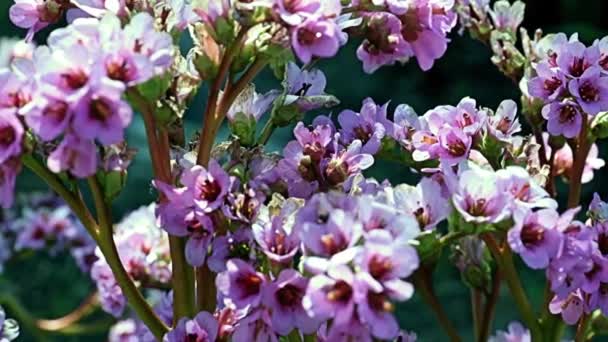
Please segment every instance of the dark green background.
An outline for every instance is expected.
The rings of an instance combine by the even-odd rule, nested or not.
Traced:
[[[327,92],[336,95],[343,103],[333,111],[337,114],[343,108],[359,108],[364,97],[371,97],[380,103],[392,100],[392,108],[401,103],[409,103],[421,114],[428,109],[441,104],[455,104],[464,96],[475,97],[480,105],[494,108],[505,98],[518,99],[518,92],[511,82],[500,74],[489,61],[490,52],[480,43],[453,33],[448,52],[430,72],[422,73],[414,61],[404,66],[382,68],[373,75],[365,75],[355,55],[356,44],[348,44],[336,58],[317,64],[329,78]],[[0,276],[0,291],[11,291],[21,299],[27,308],[40,317],[55,317],[66,313],[77,305],[92,288],[68,258],[50,259],[44,255],[32,260],[23,260],[12,262],[5,273]],[[608,0],[578,0],[542,1],[527,1],[525,26],[530,30],[540,27],[546,32],[579,32],[581,39],[588,43],[607,34],[606,14],[608,14]],[[115,203],[115,212],[121,214],[153,200],[153,192],[149,189],[150,163],[146,150],[143,125],[137,117],[129,130],[128,142],[140,150],[130,171],[127,189]],[[462,284],[455,269],[447,263],[441,263],[435,275],[436,290],[454,322],[466,340],[471,340],[471,318],[468,291]],[[401,327],[418,332],[421,341],[441,341],[445,339],[431,313],[417,297],[398,308]],[[521,266],[525,288],[537,308],[541,304],[544,283],[542,271],[534,273]],[[395,182],[414,182],[415,178],[405,169],[389,163],[380,163],[370,175],[380,178],[389,178]],[[509,321],[519,318],[504,287],[493,327],[504,329]],[[12,1],[2,0],[0,4],[0,36],[23,36],[24,32],[12,26],[8,18],[8,9]],[[198,96],[187,116],[189,135],[199,126],[204,105],[204,96]],[[596,172],[596,179],[592,186],[585,187],[585,199],[594,190],[607,195],[606,171]],[[39,182],[28,174],[23,174],[16,190],[21,193],[43,188]],[[280,86],[268,71],[258,78],[258,88],[266,90]],[[280,149],[291,136],[291,129],[283,129],[273,137],[272,148]],[[103,340],[103,335],[72,338],[60,337],[55,340]],[[34,340],[28,333],[24,332],[21,341]],[[606,149],[602,146],[600,156],[607,157]]]

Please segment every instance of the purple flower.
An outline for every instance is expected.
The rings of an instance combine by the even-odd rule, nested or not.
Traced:
[[[594,193],[593,198],[589,206],[588,212],[587,214],[591,219],[594,224],[594,227],[601,226],[608,221],[608,203],[603,201],[598,193]],[[608,236],[606,236],[606,254],[608,254]]]
[[[556,136],[562,135],[567,138],[572,138],[577,137],[581,129],[582,123],[582,114],[578,105],[574,102],[567,100],[563,102],[553,102],[543,107],[542,112],[543,117],[548,121],[547,128],[548,132],[553,135]]]
[[[366,323],[374,337],[384,340],[389,340],[395,338],[399,333],[399,325],[393,313],[394,307],[390,300],[390,296],[386,293],[378,282],[364,274],[357,274],[354,296],[357,304],[357,314],[362,323]],[[412,296],[413,289],[410,287],[407,295]]]
[[[404,104],[399,104],[395,110],[394,114],[393,123],[385,123],[385,127],[388,127],[387,132],[392,138],[396,140],[407,149],[410,150],[413,148],[412,141],[413,134],[417,131],[421,130],[422,126],[420,119],[418,115],[411,106]]]
[[[299,251],[300,241],[298,234],[294,229],[285,229],[285,219],[280,215],[272,218],[271,222],[259,224],[254,224],[252,227],[254,238],[265,255],[273,262],[285,265],[291,262],[296,253]]]
[[[205,216],[196,215],[196,219],[188,227],[188,231],[191,233],[185,247],[185,253],[187,262],[192,266],[199,267],[203,265],[213,238],[213,223],[209,217]]]
[[[304,277],[296,271],[289,269],[282,271],[274,282],[268,284],[265,290],[264,297],[264,304],[271,309],[271,316],[272,328],[280,335],[287,336],[295,327],[304,334],[310,334],[316,331],[319,327],[320,321],[308,316],[302,305],[302,299],[305,295],[308,283],[308,279]]]
[[[322,7],[321,1],[317,0],[274,0],[274,6],[277,14],[285,23],[291,26],[296,26],[302,23],[309,16],[317,13]]]
[[[569,91],[577,100],[584,112],[590,115],[595,115],[600,112],[608,110],[608,78],[602,76],[599,68],[594,67],[586,70],[578,79],[574,79],[569,82],[568,87]]]
[[[91,270],[91,278],[96,282],[101,306],[104,311],[116,317],[120,317],[122,314],[126,305],[126,300],[119,285],[118,285],[110,268],[104,260],[100,258],[93,266]]]
[[[366,235],[364,247],[355,259],[356,264],[361,267],[362,271],[368,273],[373,279],[381,284],[384,289],[392,297],[402,301],[411,298],[414,290],[413,286],[400,279],[408,277],[418,268],[419,263],[419,259],[415,249],[411,246],[393,237],[387,230],[373,230]]]
[[[373,12],[367,15],[365,30],[365,39],[357,50],[357,58],[363,62],[363,68],[365,72],[371,74],[383,65],[391,65],[398,61],[405,61],[414,54],[412,49],[402,36],[402,24],[398,17],[388,12]]]
[[[442,189],[440,184],[431,178],[423,178],[416,187],[404,185],[397,186],[394,191],[395,201],[397,208],[405,211],[405,212],[414,216],[418,222],[422,230],[427,230],[434,229],[437,224],[447,218],[452,210],[448,200],[442,196]]]
[[[490,337],[489,342],[532,342],[530,331],[523,326],[518,322],[510,322],[507,331],[498,330],[495,336]]]
[[[421,0],[415,0],[404,13],[397,13],[400,17],[402,24],[402,34],[405,41],[409,43],[416,57],[421,69],[425,71],[429,70],[433,65],[435,60],[441,57],[447,49],[447,44],[449,40],[445,35],[456,25],[457,19],[456,13],[452,10],[453,2]]]
[[[295,63],[291,62],[287,64],[286,75],[287,94],[285,100],[285,105],[295,104],[299,110],[304,112],[320,108],[326,105],[330,97],[325,92],[327,82],[324,73],[318,69],[307,70],[301,69]],[[328,100],[320,101],[310,101],[311,98],[320,99],[324,97]]]
[[[570,294],[566,299],[560,299],[555,296],[549,305],[549,311],[553,314],[561,314],[562,318],[566,324],[572,325],[576,324],[581,316],[582,316],[586,309],[586,304],[580,291],[577,291]]]
[[[484,223],[497,223],[507,218],[510,213],[508,206],[508,199],[496,188],[497,177],[495,173],[478,168],[474,168],[465,171],[460,174],[456,191],[453,196],[453,203],[455,207],[467,222]]]
[[[239,259],[231,259],[226,263],[227,270],[216,277],[216,285],[218,290],[224,297],[225,303],[232,305],[237,308],[247,308],[252,309],[258,307],[261,302],[263,292],[266,285],[266,279],[264,274],[258,272],[248,263]]]
[[[504,169],[498,170],[496,174],[498,178],[497,183],[498,188],[503,192],[509,194],[513,197],[513,210],[520,206],[526,208],[546,208],[557,209],[557,202],[551,198],[544,188],[535,181],[524,168],[516,166],[510,166]]]
[[[236,258],[240,258],[246,261],[254,260],[251,251],[253,248],[252,243],[253,239],[251,230],[247,229],[239,229],[234,233],[230,233],[226,235],[216,237],[213,241],[212,248],[212,253],[207,262],[207,264],[212,271],[219,273],[226,270],[226,263],[229,259]]]
[[[362,233],[362,229],[361,224],[354,219],[350,213],[340,209],[334,209],[329,212],[320,211],[318,215],[323,220],[319,222],[312,221],[302,222],[304,219],[305,211],[301,210],[298,216],[301,223],[300,237],[307,251],[314,255],[326,257],[330,257],[354,245],[358,240]],[[320,194],[315,197],[311,200],[324,201],[320,196],[325,196]]]
[[[356,140],[360,140],[363,145],[361,149],[361,153],[368,154],[376,154],[380,149],[382,141],[385,135],[386,129],[383,124],[386,120],[388,103],[382,106],[378,106],[370,97],[364,100],[360,113],[349,110],[342,111],[337,118],[341,127],[340,131],[343,142],[347,145]]]
[[[195,166],[188,170],[185,170],[181,178],[181,182],[190,192],[197,209],[204,213],[209,213],[217,209],[222,205],[229,190],[230,182],[230,177],[217,161],[211,159],[208,169],[199,166]]]
[[[160,32],[155,29],[155,25],[154,18],[149,14],[145,12],[140,12],[133,16],[128,24],[124,28],[123,32],[124,36],[125,46],[130,50],[138,53],[148,58],[154,69],[155,75],[160,75],[169,69],[173,63],[174,49],[172,37],[167,32]]]
[[[73,134],[68,134],[63,139],[59,146],[50,154],[47,163],[48,168],[55,173],[59,173],[63,171],[68,171],[73,175],[79,178],[85,178],[94,174],[97,169],[97,150],[95,145],[92,141],[80,138]]]
[[[20,155],[22,151],[22,138],[23,140],[24,129],[20,121],[14,113],[14,111],[9,109],[0,109],[0,164],[2,164],[10,158],[15,157]]]
[[[442,160],[451,165],[455,165],[462,161],[467,159],[472,145],[472,140],[470,136],[466,135],[463,131],[445,126],[445,127],[440,130],[438,136],[440,149],[438,155]]]
[[[331,186],[338,186],[348,181],[356,174],[371,167],[374,162],[374,158],[369,154],[365,154],[361,152],[362,144],[360,140],[354,140],[347,148],[346,150],[339,151],[333,154],[330,159],[326,160],[326,164],[324,168],[324,173],[327,183]],[[338,148],[336,145],[336,151]]]
[[[57,8],[57,4],[50,4],[43,0],[15,0],[15,4],[10,7],[9,13],[11,21],[17,26],[28,30],[26,38],[30,42],[33,38],[34,34],[50,24],[59,20],[62,13],[61,8]]]
[[[192,319],[184,318],[180,319],[174,329],[167,333],[163,338],[163,342],[179,342],[186,341],[209,342],[215,342],[217,337],[219,328],[217,320],[209,312],[201,312]]]
[[[53,140],[66,130],[73,114],[69,104],[65,100],[65,95],[55,87],[47,85],[41,85],[41,89],[39,89],[39,94],[35,98],[30,105],[24,108],[23,113],[25,121],[30,129],[43,140],[48,141]]]
[[[576,78],[582,77],[587,70],[593,68],[598,63],[600,56],[599,48],[597,46],[587,47],[579,41],[571,41],[564,44],[560,47],[559,53],[556,59],[556,62],[561,71],[570,76]]]
[[[528,90],[530,95],[548,101],[552,101],[556,100],[564,95],[567,87],[567,81],[565,75],[558,69],[553,67],[547,62],[540,62],[535,69],[537,76],[530,79],[528,83]]]
[[[16,178],[21,169],[21,164],[19,158],[12,158],[0,163],[0,207],[7,209],[11,207],[13,203],[14,199],[14,193],[16,181]]]
[[[515,225],[508,231],[508,241],[511,248],[514,252],[519,254],[527,265],[534,269],[539,269],[546,268],[549,264],[550,259],[558,255],[562,249],[563,239],[561,232],[559,230],[559,214],[553,209],[543,209],[532,213],[521,210],[515,211],[514,216]]]
[[[317,275],[311,278],[309,282],[306,294],[302,301],[303,305],[309,316],[321,321],[329,319],[333,319],[332,325],[337,326],[347,326],[355,314],[354,289],[355,276],[347,265],[335,265],[330,268],[326,274]]]
[[[514,134],[521,131],[521,125],[516,117],[517,115],[517,104],[512,100],[503,100],[499,106],[494,115],[488,117],[487,124],[488,130],[492,136],[501,141],[506,142],[510,140]]]
[[[307,63],[311,61],[313,57],[333,57],[337,53],[340,46],[340,29],[334,21],[322,19],[316,16],[310,16],[303,22],[291,30],[291,42],[295,53],[302,62]]]
[[[76,106],[74,110],[74,119],[72,124],[76,134],[85,139],[97,139],[101,144],[108,145],[118,143],[124,139],[124,129],[128,126],[131,121],[132,115],[132,110],[129,104],[122,100],[123,85],[110,81],[106,81],[102,79],[99,83],[93,85],[90,94],[82,98]]]
[[[238,342],[262,341],[273,342],[278,342],[279,340],[273,329],[272,322],[268,310],[262,309],[258,309],[249,314],[249,315],[240,321],[234,330],[231,341]]]

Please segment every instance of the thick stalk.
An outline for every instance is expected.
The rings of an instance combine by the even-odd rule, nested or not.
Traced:
[[[126,271],[120,259],[116,246],[114,242],[112,222],[110,210],[104,200],[102,189],[97,179],[93,176],[88,179],[96,209],[98,217],[100,234],[99,237],[99,246],[119,285],[124,295],[138,316],[150,330],[156,338],[160,340],[168,330],[168,329],[155,313],[139,291]]]
[[[471,304],[473,323],[474,334],[475,340],[479,340],[480,332],[481,328],[482,312],[482,295],[480,290],[471,288],[470,292],[471,298]]]
[[[175,321],[182,317],[194,316],[194,281],[192,268],[187,264],[185,256],[185,243],[183,238],[173,236],[169,236],[169,243],[172,266],[172,281]],[[158,131],[154,117],[154,109],[141,94],[135,91],[131,91],[132,98],[137,102],[138,106],[141,110],[147,136],[150,155],[154,172],[154,178],[168,184],[172,184],[170,165],[169,145],[168,136],[165,130]],[[161,201],[166,200],[161,197]]]
[[[575,342],[584,342],[586,341],[587,333],[589,326],[591,322],[591,314],[584,314],[580,320],[577,327],[575,338]]]
[[[491,252],[499,267],[499,270],[506,281],[516,306],[526,325],[531,332],[533,341],[542,341],[542,333],[535,314],[522,285],[513,262],[512,254],[509,248],[501,248],[491,234],[483,234],[482,238]]]
[[[212,87],[209,101],[213,100],[215,102],[209,102],[207,108],[205,116],[205,122],[199,144],[197,163],[203,166],[207,166],[209,162],[215,138],[227,111],[237,97],[245,88],[265,66],[265,62],[256,61],[250,67],[241,77],[237,82],[228,84],[218,107],[217,104],[217,97],[214,92],[217,90]],[[215,275],[204,265],[196,269],[197,285],[197,300],[198,308],[213,311],[215,308]],[[213,111],[208,111],[211,105]]]
[[[434,292],[429,273],[424,268],[420,268],[414,275],[413,279],[416,288],[423,298],[435,314],[440,324],[452,342],[460,342],[461,340],[456,329],[443,308],[441,303]]]
[[[573,148],[573,152],[574,160],[569,179],[569,183],[568,208],[574,208],[578,206],[580,201],[582,188],[582,176],[589,151],[591,147],[592,143],[587,137],[588,127],[587,115],[583,115],[583,119],[582,128],[578,140],[578,145],[576,149]]]

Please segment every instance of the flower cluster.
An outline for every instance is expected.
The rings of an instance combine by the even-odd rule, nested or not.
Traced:
[[[19,200],[20,212],[11,212],[7,210],[2,213],[4,220],[0,226],[0,244],[3,248],[0,254],[0,271],[1,264],[7,261],[15,254],[25,251],[46,251],[52,256],[68,251],[83,272],[89,272],[92,265],[97,259],[95,252],[96,245],[85,229],[72,213],[66,204],[54,195],[46,194],[34,194]]]
[[[168,239],[166,234],[157,226],[154,214],[155,204],[134,211],[117,224],[114,230],[114,237],[117,249],[122,263],[129,276],[143,288],[166,288],[171,278],[171,264]],[[90,272],[92,280],[96,283],[102,308],[107,312],[116,317],[120,317],[125,309],[126,300],[120,288],[110,267],[98,248],[97,252],[99,259],[93,265]]]
[[[599,113],[608,110],[608,85],[606,57],[608,53],[608,38],[594,42],[589,48],[579,41],[576,35],[569,39],[563,34],[557,34],[546,41],[541,50],[540,60],[535,64],[534,69],[536,76],[531,78],[527,85],[529,94],[534,97],[542,99],[545,105],[542,110],[542,115],[547,121],[547,129],[550,134],[567,138],[573,138],[578,136],[586,122]]]
[[[313,196],[303,207],[299,200],[284,200],[274,209],[274,205],[262,211],[253,229],[256,244],[253,248],[266,259],[267,263],[247,255],[227,260],[226,271],[219,274],[216,282],[220,298],[226,307],[240,313],[233,334],[233,341],[276,339],[276,335],[288,336],[294,328],[305,334],[324,333],[328,340],[347,338],[366,340],[373,336],[380,339],[394,339],[399,333],[399,327],[392,313],[395,301],[409,300],[413,293],[413,286],[405,281],[418,266],[418,254],[410,244],[420,232],[414,215],[396,208],[394,200],[386,198],[393,189],[385,189],[372,194],[353,196],[338,192],[321,193]],[[299,254],[304,273],[291,268]]]
[[[99,163],[96,143],[106,147],[121,143],[124,139],[124,129],[131,123],[132,109],[123,97],[127,88],[144,83],[153,77],[163,74],[173,63],[173,43],[170,35],[155,30],[153,17],[145,13],[134,15],[128,24],[123,27],[119,18],[109,14],[100,19],[79,18],[68,26],[51,32],[47,46],[37,47],[30,58],[16,58],[9,69],[0,69],[0,176],[0,204],[6,207],[11,205],[15,178],[20,169],[19,157],[26,152],[23,147],[26,130],[31,131],[44,145],[45,155],[48,149],[47,165],[52,172],[59,173],[65,171],[76,177],[83,178],[95,174]]]
[[[397,62],[404,62],[415,56],[422,70],[429,70],[437,59],[443,56],[446,51],[449,40],[446,36],[456,25],[457,19],[453,1],[420,0],[410,1],[400,1],[380,0],[372,3],[383,7],[383,11],[366,11],[362,13],[363,23],[362,28],[364,40],[357,50],[357,56],[363,63],[363,67],[366,72],[372,73],[383,65],[391,65]],[[353,1],[353,6],[358,6],[358,1]]]

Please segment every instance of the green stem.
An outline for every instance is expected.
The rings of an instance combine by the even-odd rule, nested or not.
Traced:
[[[168,329],[155,313],[139,291],[126,271],[120,259],[116,246],[114,242],[112,222],[110,210],[105,202],[102,189],[96,177],[90,177],[88,181],[93,197],[100,225],[99,246],[119,285],[124,295],[139,317],[150,330],[156,338],[160,340],[168,330]]]
[[[271,117],[266,123],[262,130],[262,131],[259,138],[257,142],[257,145],[261,146],[266,145],[273,133],[276,128],[276,126],[273,121]]]
[[[429,273],[424,268],[420,268],[413,276],[413,280],[416,288],[435,314],[440,324],[452,342],[460,342],[461,340],[456,329],[453,325],[436,295],[433,288]]]
[[[32,155],[30,154],[24,154],[21,159],[24,165],[40,178],[46,182],[52,190],[56,192],[67,204],[88,231],[91,236],[97,241],[99,234],[96,223],[90,212],[81,199],[73,192],[68,189],[57,175],[53,173]]]
[[[314,334],[305,334],[304,337],[304,342],[316,342],[317,340],[317,335],[313,333]]]
[[[512,254],[509,248],[501,248],[491,234],[483,234],[482,238],[488,247],[497,263],[500,271],[506,282],[517,307],[526,325],[531,332],[533,341],[542,341],[542,332],[536,316],[518,276],[515,266],[513,262]]]

